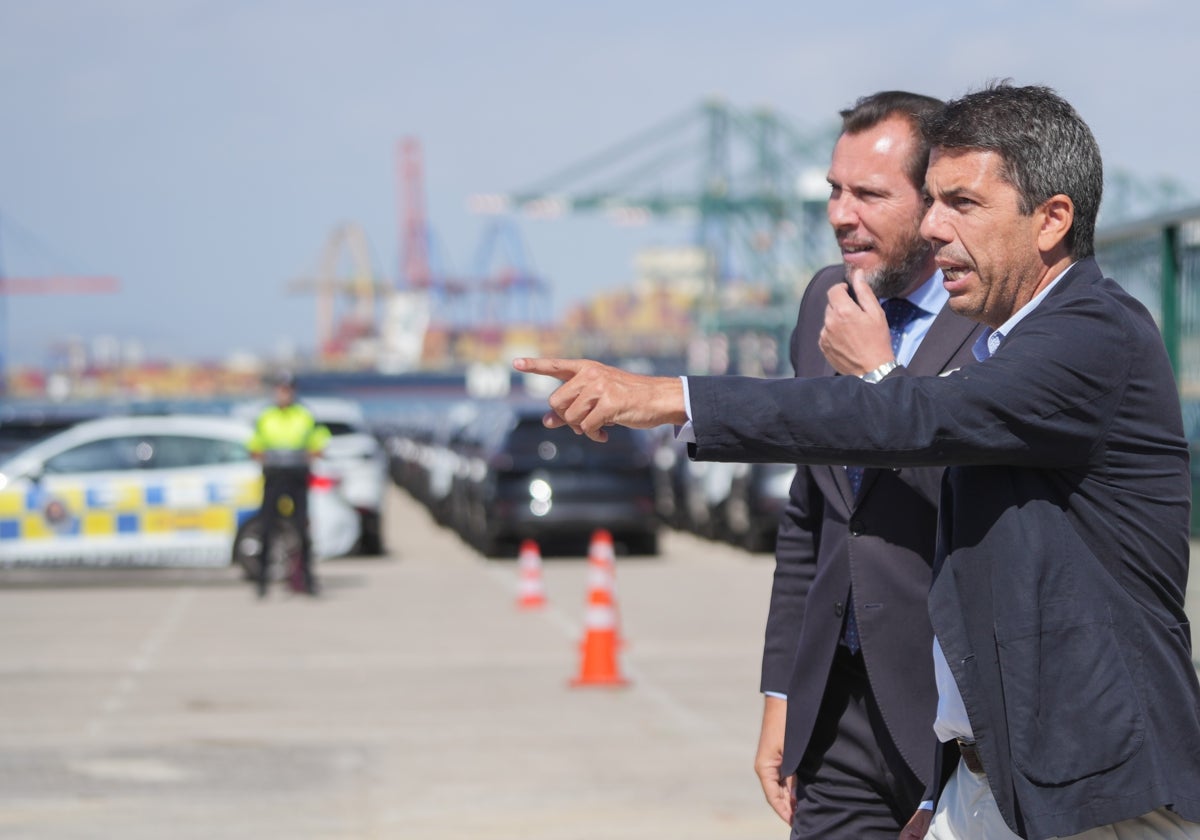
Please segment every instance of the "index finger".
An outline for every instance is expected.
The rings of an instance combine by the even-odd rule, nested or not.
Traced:
[[[864,311],[878,310],[882,311],[875,293],[866,279],[859,274],[855,274],[849,279],[853,285],[856,301],[859,307]]]
[[[581,360],[547,358],[538,358],[518,357],[513,360],[512,365],[514,369],[520,372],[551,376],[565,382],[574,376],[581,368],[582,364]]]

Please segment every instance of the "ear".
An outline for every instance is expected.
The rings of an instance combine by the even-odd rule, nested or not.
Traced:
[[[1049,253],[1063,246],[1074,220],[1074,207],[1072,199],[1064,194],[1056,194],[1047,200],[1035,210],[1036,238],[1038,250],[1044,253]]]

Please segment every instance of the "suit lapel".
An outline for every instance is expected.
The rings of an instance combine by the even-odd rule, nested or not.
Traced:
[[[935,375],[949,372],[951,363],[962,351],[971,349],[967,341],[973,342],[976,331],[981,328],[978,324],[955,314],[947,305],[939,312],[925,337],[917,349],[908,367],[916,375]]]

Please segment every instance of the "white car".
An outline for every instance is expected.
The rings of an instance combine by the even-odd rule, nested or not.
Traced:
[[[361,537],[355,551],[366,556],[384,554],[381,517],[385,492],[390,481],[387,454],[383,446],[370,430],[360,404],[353,400],[336,397],[301,397],[298,401],[312,413],[316,422],[327,427],[332,435],[318,462],[321,471],[339,481],[339,491],[359,513]],[[259,400],[235,404],[232,415],[251,423],[269,403]]]
[[[262,470],[245,449],[252,430],[247,423],[221,416],[114,416],[81,423],[28,447],[0,464],[0,566],[24,565],[225,566],[246,560],[236,554],[253,547],[262,495]],[[315,472],[309,491],[310,531],[315,559],[347,554],[360,538],[358,513],[338,492],[336,479]]]

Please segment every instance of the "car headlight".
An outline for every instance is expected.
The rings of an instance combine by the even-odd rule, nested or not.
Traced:
[[[550,501],[553,495],[553,490],[549,482],[541,478],[536,478],[531,481],[529,487],[529,493],[531,498],[536,501],[542,502],[546,502]]]
[[[552,506],[552,499],[553,491],[549,482],[541,478],[537,478],[530,481],[529,492],[531,497],[530,510],[536,517],[542,517],[549,513]]]

